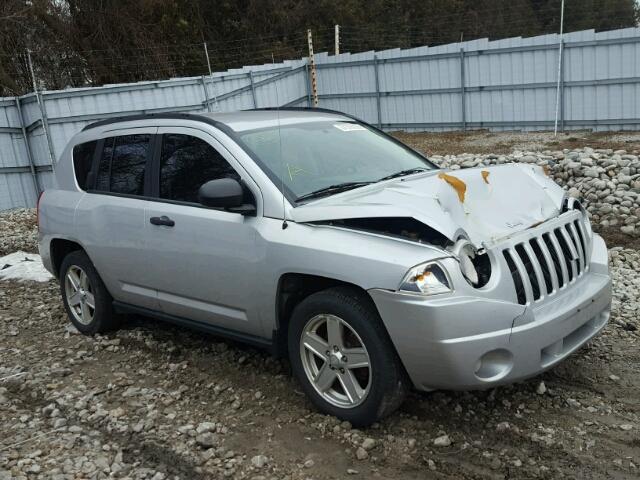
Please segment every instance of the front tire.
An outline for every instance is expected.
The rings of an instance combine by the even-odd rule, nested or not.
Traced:
[[[64,258],[60,270],[60,283],[61,293],[65,309],[73,325],[82,333],[86,335],[93,335],[97,333],[102,333],[119,328],[120,320],[113,310],[112,298],[91,261],[84,251],[73,251]]]
[[[312,402],[320,411],[350,422],[355,426],[366,426],[388,415],[398,408],[406,395],[407,385],[403,368],[376,310],[371,301],[365,294],[349,287],[338,287],[312,294],[295,307],[289,326],[288,347],[293,373]]]

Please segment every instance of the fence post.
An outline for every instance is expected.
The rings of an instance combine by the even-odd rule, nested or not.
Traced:
[[[253,107],[257,109],[256,93],[255,88],[253,75],[253,71],[250,70],[249,73],[250,84],[252,97],[253,101]]]
[[[20,97],[15,97],[17,112],[23,137],[25,143],[25,147],[32,177],[33,179],[36,195],[36,201],[42,191],[37,177],[37,173],[34,161],[29,142],[29,140],[25,126],[20,103]]]
[[[460,48],[460,80],[461,84],[460,88],[461,102],[461,112],[462,130],[466,132],[466,110],[465,87],[465,59],[464,48]]]
[[[317,78],[313,47],[312,34],[311,29],[308,29],[307,36],[308,41],[309,57],[310,66],[311,82],[313,105],[313,107],[318,107],[319,99],[318,101],[317,82]]]
[[[305,67],[306,81],[306,85],[307,97],[308,107],[312,107],[312,97],[311,92],[310,75],[310,71],[309,61],[307,60]]]
[[[560,25],[559,41],[558,64],[557,76],[556,99],[555,107],[554,128],[554,136],[557,136],[558,125],[560,104],[561,88],[562,66],[563,48],[564,44],[563,40],[564,22],[564,8],[565,4],[564,0],[561,2]]]
[[[201,79],[204,95],[205,100],[206,108],[208,112],[212,112],[211,108],[211,104],[206,83],[205,75],[201,75]]]
[[[564,119],[565,112],[564,114],[565,76],[565,49],[566,48],[561,48],[560,53],[561,57],[560,58],[561,65],[560,72],[559,111],[560,123],[560,131],[564,132]],[[564,40],[561,40],[562,47],[564,47]]]
[[[56,169],[55,168],[55,164],[57,159],[55,151],[50,132],[50,128],[48,122],[48,118],[44,96],[40,93],[40,102],[41,110],[43,125],[44,130],[52,163],[52,170]]]
[[[40,110],[43,129],[47,143],[51,166],[53,171],[55,171],[55,161],[56,157],[52,142],[50,137],[48,121],[44,99],[38,90],[30,52],[31,51],[27,50],[28,63],[32,79],[33,87],[37,102]]]
[[[206,58],[209,75],[210,76],[212,76],[212,71],[209,54],[208,53],[207,43],[205,42],[203,42],[205,55]]]
[[[207,62],[207,66],[209,74],[209,78],[211,85],[213,89],[214,101],[218,112],[220,110],[215,89],[215,86],[213,80],[213,76],[211,64],[207,46],[207,42],[203,42],[205,55]],[[203,75],[203,85],[205,92],[205,97],[207,101],[207,111],[212,112],[213,111],[209,97],[209,93],[206,84],[206,82]]]
[[[339,31],[340,27],[337,23],[334,28],[335,55],[338,56],[340,53],[339,43],[340,45],[339,36]]]
[[[377,116],[377,124],[378,128],[382,128],[382,122],[381,101],[379,79],[378,56],[374,55],[374,68],[375,84],[376,94]]]

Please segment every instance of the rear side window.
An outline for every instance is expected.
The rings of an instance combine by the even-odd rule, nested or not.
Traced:
[[[136,134],[109,138],[105,139],[98,169],[96,184],[96,190],[131,195],[144,195],[144,181],[147,162],[150,152],[150,134]]]
[[[238,174],[216,149],[206,142],[196,137],[180,134],[163,134],[160,167],[160,198],[193,203],[198,203],[198,191],[201,185],[213,179],[228,178],[241,179]]]
[[[115,138],[105,138],[103,149],[100,158],[96,183],[96,190],[109,192],[111,160],[113,150],[113,146]]]
[[[97,144],[97,141],[91,141],[74,146],[73,151],[73,161],[76,180],[81,190],[86,190],[88,176],[91,170],[93,159]]]

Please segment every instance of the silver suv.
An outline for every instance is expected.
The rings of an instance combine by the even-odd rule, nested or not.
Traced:
[[[89,335],[116,328],[122,313],[142,314],[260,346],[289,357],[293,372],[316,408],[361,426],[368,424],[396,410],[410,386],[419,390],[488,388],[534,376],[564,359],[604,328],[610,314],[611,288],[605,242],[593,232],[585,210],[536,165],[514,164],[457,171],[441,171],[426,158],[381,131],[350,116],[328,110],[283,108],[220,114],[159,114],[106,120],[89,125],[71,139],[55,168],[56,187],[46,191],[39,201],[40,252],[47,268],[59,279],[65,308],[77,329]]]

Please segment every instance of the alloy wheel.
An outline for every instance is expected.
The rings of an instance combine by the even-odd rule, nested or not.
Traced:
[[[95,312],[95,299],[92,286],[86,272],[76,264],[69,267],[65,276],[65,287],[66,299],[70,310],[75,320],[83,325],[88,325],[92,322]]]
[[[327,401],[335,406],[343,408],[353,408],[364,402],[370,390],[372,372],[370,359],[366,347],[358,334],[342,318],[329,314],[321,314],[315,316],[308,321],[302,332],[300,340],[300,353],[305,374],[316,391]]]

